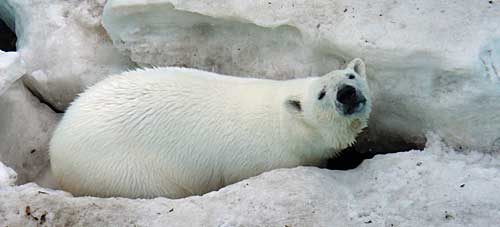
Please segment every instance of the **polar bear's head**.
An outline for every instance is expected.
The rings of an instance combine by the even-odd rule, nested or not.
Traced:
[[[357,58],[350,62],[346,68],[342,70],[336,70],[314,80],[306,90],[302,97],[296,97],[288,100],[290,110],[308,126],[317,130],[328,146],[339,149],[343,149],[353,143],[357,134],[361,132],[367,125],[367,121],[371,110],[371,101],[369,95],[369,90],[366,79],[366,71],[364,62],[361,59]]]

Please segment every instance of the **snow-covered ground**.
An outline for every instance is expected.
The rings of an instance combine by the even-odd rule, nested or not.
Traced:
[[[16,52],[0,52],[0,163],[0,226],[165,226],[462,226],[498,226],[500,218],[500,21],[500,1],[451,1],[426,0],[403,1],[383,0],[293,0],[271,1],[225,0],[218,1],[196,0],[4,0],[0,2],[0,18],[15,31],[18,39]],[[307,167],[275,170],[205,195],[176,200],[160,198],[149,200],[133,200],[122,198],[75,198],[64,192],[41,187],[28,182],[50,185],[50,176],[46,178],[49,165],[47,144],[61,114],[79,92],[109,75],[139,66],[159,66],[172,65],[192,67],[238,76],[285,79],[318,75],[340,67],[354,57],[362,57],[367,64],[374,105],[368,131],[360,139],[359,147],[378,153],[425,145],[425,150],[378,155],[352,170],[338,171]]]
[[[330,170],[313,167],[299,167],[291,169],[278,169],[204,195],[175,200],[160,198],[148,200],[133,200],[122,198],[110,198],[106,199],[86,197],[75,198],[64,192],[41,188],[34,184],[0,188],[0,223],[6,226],[88,226],[354,226],[385,226],[389,227],[442,226],[454,227],[459,226],[481,227],[497,226],[500,219],[500,197],[497,192],[500,187],[500,171],[498,160],[490,155],[478,152],[463,153],[454,151],[446,147],[437,137],[432,137],[424,151],[415,151],[375,156],[372,160],[367,160],[355,169],[347,171]],[[0,167],[0,176],[9,176],[4,172]],[[0,178],[0,182],[6,181]]]

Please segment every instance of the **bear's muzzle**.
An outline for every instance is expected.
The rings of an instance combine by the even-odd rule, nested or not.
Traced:
[[[361,91],[350,85],[342,85],[339,89],[337,93],[336,102],[337,102],[337,106],[341,112],[345,115],[350,115],[359,112],[363,111],[367,100],[366,100],[365,96],[361,93]]]

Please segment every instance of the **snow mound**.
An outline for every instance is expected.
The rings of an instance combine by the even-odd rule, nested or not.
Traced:
[[[51,226],[67,225],[76,226],[163,226],[167,223],[172,226],[451,226],[496,226],[500,217],[500,198],[497,193],[500,186],[498,160],[487,154],[476,152],[468,154],[458,153],[447,147],[437,140],[431,140],[425,150],[374,156],[372,160],[365,161],[359,168],[348,171],[338,171],[307,167],[274,170],[204,195],[175,200],[160,198],[148,200],[134,200],[122,198],[113,198],[73,197],[67,193],[41,188],[34,184],[3,188],[0,192],[0,224],[11,226],[35,226],[39,224]]]
[[[89,86],[111,74],[122,72],[133,65],[129,60],[115,49],[101,25],[101,12],[105,1],[99,0],[75,1],[64,1],[40,0],[35,3],[31,0],[2,0],[0,4],[0,19],[4,20],[15,31],[18,38],[17,45],[17,50],[26,64],[27,75],[23,79],[27,86],[41,99],[58,111],[64,111],[67,106],[75,97],[79,93]]]
[[[25,87],[20,79],[26,71],[24,63],[19,55],[15,52],[4,52],[0,51],[0,160],[18,172],[18,182],[23,183],[37,179],[38,176],[43,175],[48,168],[49,164],[48,155],[48,142],[57,120],[57,116],[52,110],[42,103]]]

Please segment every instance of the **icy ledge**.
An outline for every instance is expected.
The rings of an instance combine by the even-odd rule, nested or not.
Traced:
[[[356,57],[362,57],[368,65],[369,81],[372,89],[374,102],[368,134],[362,141],[369,144],[370,149],[386,152],[402,142],[424,145],[424,133],[429,130],[436,132],[457,149],[475,149],[487,152],[500,151],[500,48],[500,18],[500,4],[495,1],[436,1],[432,0],[410,1],[376,0],[372,1],[356,0],[293,0],[271,1],[226,0],[222,1],[197,0],[108,0],[103,11],[103,25],[118,49],[140,65],[172,65],[193,67],[236,76],[284,79],[319,75],[340,67],[344,62]]]
[[[88,197],[75,198],[64,192],[41,188],[34,184],[0,188],[0,223],[9,226],[36,226],[40,224],[51,226],[164,226],[167,222],[169,226],[388,226],[496,226],[500,217],[500,198],[498,194],[500,183],[498,161],[487,154],[474,152],[464,155],[451,150],[437,140],[429,142],[425,151],[413,151],[378,156],[363,163],[359,168],[348,171],[334,171],[310,167],[302,167],[271,171],[205,195],[176,200],[161,198],[149,200],[133,200],[121,198],[111,198],[107,199]],[[5,168],[0,168],[0,176],[10,176],[1,171]]]
[[[25,63],[26,73],[22,81],[39,97],[57,111],[63,111],[74,98],[87,87],[111,74],[122,72],[132,66],[131,62],[114,48],[101,25],[101,13],[105,0],[71,1],[49,0],[1,0],[0,5],[0,19],[4,20],[11,29],[15,30],[18,40],[16,45],[19,54]]]
[[[0,51],[0,160],[18,172],[18,183],[23,183],[37,179],[46,172],[49,166],[48,153],[48,142],[58,119],[58,116],[53,111],[34,96],[24,85],[21,78],[25,74],[26,70],[24,62],[21,56],[16,52],[6,52]]]
[[[14,82],[20,78],[26,71],[23,63],[18,53],[14,52],[5,52],[0,50],[0,96],[2,96]]]

